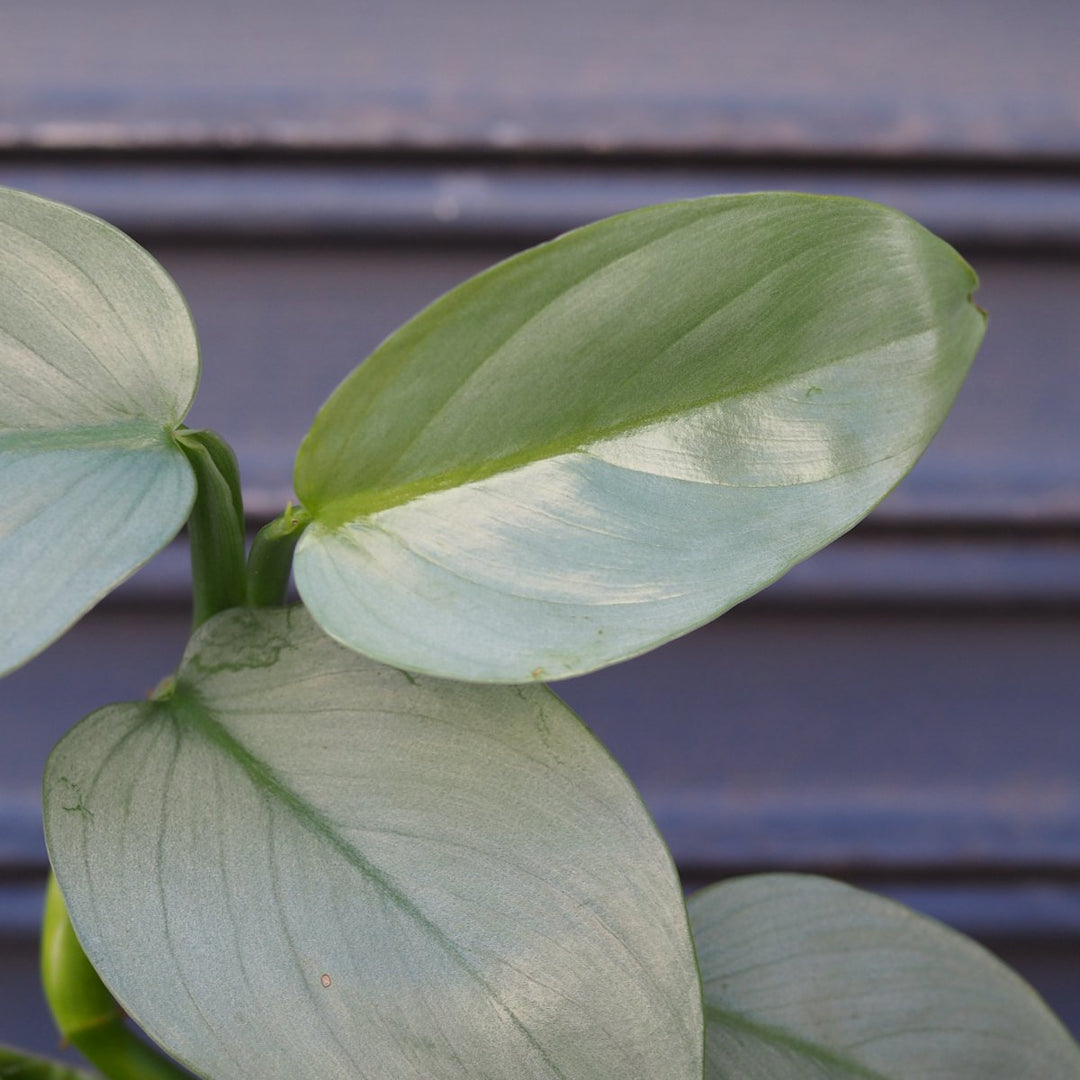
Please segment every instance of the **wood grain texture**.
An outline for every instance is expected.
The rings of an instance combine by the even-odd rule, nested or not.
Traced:
[[[678,1],[665,6],[662,19],[648,0],[559,0],[539,6],[483,0],[441,5],[428,0],[406,0],[391,6],[346,0],[313,0],[301,8],[276,0],[258,5],[197,0],[179,7],[119,0],[91,7],[69,0],[34,5],[20,0],[0,12],[0,144],[12,147],[279,147],[510,151],[556,149],[602,154],[615,151],[1004,157],[1020,153],[1050,159],[1075,159],[1080,152],[1080,75],[1074,61],[1080,30],[1080,10],[1066,0],[1038,0],[1021,8],[1002,0],[924,0],[912,5],[865,5],[853,0]]]
[[[123,160],[73,161],[62,168],[12,153],[0,162],[0,183],[90,210],[130,233],[159,240],[198,237],[233,240],[412,243],[425,245],[535,243],[609,215],[652,204],[719,194],[788,190],[852,196],[895,206],[956,246],[991,245],[1001,248],[1069,249],[1080,245],[1080,187],[1068,172],[1017,176],[923,167],[898,173],[877,171],[864,162],[847,169],[821,162],[768,166],[760,164],[604,164],[464,165],[426,161],[394,165],[323,159],[313,162],[232,160],[228,162]]]

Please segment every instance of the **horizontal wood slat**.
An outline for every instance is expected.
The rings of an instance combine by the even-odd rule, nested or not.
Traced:
[[[0,156],[0,183],[84,208],[130,232],[153,238],[189,237],[282,240],[313,238],[369,242],[388,239],[424,244],[535,242],[597,219],[640,206],[719,193],[790,190],[854,196],[898,207],[955,244],[1002,247],[1080,248],[1080,182],[1070,174],[1001,175],[921,168],[900,173],[856,165],[841,169],[820,163],[782,166],[620,166],[544,164],[458,167],[433,163],[392,166],[322,158],[296,165],[277,159],[257,163],[241,158],[223,165],[196,161],[165,162],[67,161],[62,164]]]
[[[649,655],[555,687],[602,738],[642,790],[681,863],[698,874],[766,866],[841,867],[900,871],[1080,873],[1080,727],[1075,723],[1080,671],[1074,661],[1080,612],[1030,614],[788,611],[744,608]],[[101,608],[38,659],[6,679],[0,714],[6,749],[0,765],[0,866],[42,865],[36,782],[51,744],[82,715],[109,701],[138,698],[175,665],[187,634],[187,611],[127,610],[116,604]]]
[[[909,534],[886,521],[882,525],[866,524],[799,565],[773,585],[744,603],[749,609],[911,609],[921,607],[998,611],[1005,609],[1080,611],[1080,535],[1071,527],[1048,532],[1032,527],[948,532],[931,525]],[[188,546],[179,538],[102,603],[106,606],[145,608],[155,605],[184,609],[190,600],[191,576]]]
[[[1070,0],[1036,0],[1021,7],[1003,0],[862,4],[847,0],[732,0],[673,0],[660,10],[646,0],[553,0],[540,6],[482,0],[453,4],[406,0],[390,5],[348,0],[311,0],[301,7],[278,0],[246,5],[204,0],[149,6],[126,0],[88,6],[75,0],[6,3],[0,10],[0,147],[308,148],[539,151],[982,157],[1080,159],[1080,76],[1076,62],[1080,14]]]

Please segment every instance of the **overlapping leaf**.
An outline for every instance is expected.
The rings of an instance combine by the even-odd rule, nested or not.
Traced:
[[[72,1067],[63,1063],[28,1054],[0,1043],[0,1080],[100,1080],[97,1074]]]
[[[702,974],[706,1016],[706,1080],[1037,1080],[1076,1080],[1080,1075],[1080,1048],[1027,983],[974,942],[897,904],[825,879],[798,875],[763,875],[730,881],[692,896],[689,908]]]
[[[361,651],[408,669],[495,682],[561,678],[631,656],[698,625],[770,582],[863,517],[911,467],[943,420],[982,336],[984,320],[969,298],[977,279],[953,250],[902,214],[858,200],[778,194],[705,199],[649,208],[598,223],[517,257],[455,290],[391,337],[341,386],[320,414],[297,459],[296,489],[315,519],[297,548],[296,575],[303,600],[330,634]]]
[[[420,678],[371,662],[328,639],[302,610],[229,611],[209,621],[194,637],[172,695],[164,700],[113,706],[91,715],[60,743],[47,764],[45,818],[49,851],[75,927],[89,957],[125,1008],[172,1054],[211,1080],[390,1077],[400,1080],[633,1080],[700,1080],[702,1067],[700,988],[680,890],[668,855],[629,781],[576,719],[547,689],[479,686]]]
[[[130,239],[94,217],[30,195],[0,188],[0,674],[18,666],[48,644],[100,598],[166,544],[186,520],[195,494],[190,467],[169,436],[187,411],[198,381],[198,352],[192,323],[180,294],[160,266]]]

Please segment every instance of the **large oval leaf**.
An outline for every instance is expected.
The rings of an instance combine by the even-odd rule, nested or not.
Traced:
[[[669,856],[628,780],[576,718],[547,689],[473,686],[418,678],[368,661],[326,638],[303,610],[229,611],[205,624],[193,640],[173,694],[168,700],[114,706],[94,713],[61,742],[48,762],[45,787],[45,828],[56,875],[86,953],[123,1006],[172,1054],[212,1080],[381,1077],[440,1080],[700,1079],[702,1066],[700,988],[681,895]]]
[[[447,295],[389,339],[339,388],[320,414],[297,458],[296,488],[315,520],[299,544],[295,571],[301,594],[323,628],[357,650],[415,670],[471,679],[513,682],[572,675],[636,654],[699,625],[768,583],[862,518],[911,467],[942,421],[981,339],[985,319],[969,300],[977,278],[952,249],[898,212],[849,198],[764,194],[695,200],[636,211],[587,227],[509,261]]]
[[[706,1013],[706,1078],[710,1080],[987,1080],[1073,1080],[1080,1076],[1080,1049],[1027,983],[974,942],[895,903],[823,878],[798,875],[762,875],[729,881],[694,895],[688,905],[702,973]]]
[[[190,405],[198,379],[198,350],[191,320],[179,292],[160,266],[129,238],[96,218],[31,195],[0,188],[0,644],[0,675],[43,649],[101,597],[169,542],[187,518],[196,491],[190,467],[169,436]]]

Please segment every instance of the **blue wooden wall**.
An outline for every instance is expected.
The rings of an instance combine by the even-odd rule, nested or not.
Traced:
[[[126,0],[17,0],[0,5],[0,183],[54,196],[105,216],[148,245],[182,285],[201,331],[205,373],[192,421],[219,429],[239,450],[255,527],[290,497],[290,458],[312,414],[339,379],[391,329],[452,284],[515,250],[582,222],[635,205],[704,193],[781,188],[856,194],[900,206],[957,245],[981,273],[990,334],[951,419],[914,473],[863,526],[724,619],[651,655],[559,688],[640,784],[691,885],[740,871],[779,867],[825,871],[893,894],[974,934],[1021,968],[1080,1032],[1080,141],[1080,5],[1068,0],[958,0],[881,5],[860,0],[668,0],[550,0],[546,3],[328,0],[149,4]],[[141,695],[174,665],[186,635],[186,552],[179,541],[52,649],[0,685],[0,1039],[48,1049],[55,1043],[33,982],[35,928],[45,867],[37,807],[37,780],[50,745],[82,714],[108,701]]]

